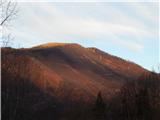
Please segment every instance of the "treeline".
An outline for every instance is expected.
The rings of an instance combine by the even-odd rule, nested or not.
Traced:
[[[145,73],[141,76],[135,81],[129,82],[121,88],[120,92],[117,95],[112,101],[110,105],[111,109],[110,116],[116,120],[116,119],[123,120],[159,120],[160,118],[160,76],[157,74],[153,72],[149,73]]]
[[[103,91],[97,93],[97,97],[94,102],[89,104],[85,103],[60,103],[51,96],[35,87],[33,83],[28,82],[29,80],[22,78],[17,78],[13,76],[9,76],[5,71],[2,71],[2,79],[6,81],[2,81],[2,112],[1,110],[2,116],[2,120],[159,120],[160,118],[160,80],[158,75],[154,73],[146,74],[142,75],[138,80],[133,82],[129,82],[125,85],[122,88],[115,96],[115,97],[107,101],[104,101],[102,93]],[[11,83],[9,82],[14,81]]]
[[[160,120],[160,76],[156,73],[153,72],[149,73],[144,73],[140,78],[139,76],[138,80],[132,81],[125,84],[118,93],[116,93],[115,97],[107,101],[104,101],[101,93],[104,91],[99,92],[95,101],[92,105],[88,106],[87,105],[81,109],[81,112],[78,112],[79,114],[76,112],[80,110],[78,107],[72,108],[73,110],[67,115],[71,117],[71,118],[67,119],[68,120],[119,120]],[[76,114],[78,115],[74,117],[73,119],[72,117]]]

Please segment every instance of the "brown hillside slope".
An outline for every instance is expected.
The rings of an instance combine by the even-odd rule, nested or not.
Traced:
[[[36,85],[40,89],[56,97],[60,100],[66,100],[77,101],[82,100],[86,101],[91,100],[95,97],[100,90],[105,98],[111,97],[125,82],[129,80],[133,80],[140,76],[143,72],[148,71],[141,67],[131,62],[129,62],[115,56],[113,56],[95,48],[85,48],[77,44],[49,43],[51,44],[46,44],[27,49],[16,49],[2,48],[2,70],[14,75],[15,71],[23,77],[27,78]]]

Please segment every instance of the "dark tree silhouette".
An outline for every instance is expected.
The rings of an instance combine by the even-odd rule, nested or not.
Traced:
[[[102,96],[100,91],[97,96],[97,98],[95,104],[94,111],[95,119],[97,120],[101,120],[105,119],[105,118],[106,104],[104,102]]]
[[[146,73],[145,73],[141,76],[135,81],[128,83],[122,87],[120,94],[121,95],[116,98],[121,100],[119,102],[119,105],[120,103],[119,109],[121,112],[121,119],[126,120],[159,120],[160,116],[160,103],[159,105],[160,97],[160,79],[159,75],[153,72],[148,72]]]

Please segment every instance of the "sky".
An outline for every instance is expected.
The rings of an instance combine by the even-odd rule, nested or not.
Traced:
[[[33,1],[24,2],[18,2],[19,11],[18,16],[13,22],[13,27],[8,30],[14,37],[14,43],[11,47],[30,47],[41,44],[51,42],[57,42],[78,43],[86,47],[96,47],[106,52],[120,57],[127,60],[132,61],[150,70],[151,70],[160,64],[159,33],[159,7],[157,2],[129,2],[125,1],[117,2],[118,1],[112,2],[97,1],[91,2],[82,2],[76,1],[72,2],[68,2],[61,0],[63,2],[53,2],[50,0],[48,2],[44,2],[44,0],[40,0],[39,2],[31,0]]]

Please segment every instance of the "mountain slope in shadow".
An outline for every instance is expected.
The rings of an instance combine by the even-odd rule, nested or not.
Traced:
[[[10,75],[15,74],[19,75],[23,78],[26,78],[41,90],[46,92],[55,97],[61,101],[65,100],[66,101],[81,101],[81,100],[86,102],[94,99],[99,91],[103,91],[102,93],[105,99],[112,97],[116,91],[120,89],[122,85],[129,81],[133,80],[139,77],[143,72],[148,71],[136,64],[111,55],[100,50],[95,48],[85,48],[77,44],[52,43],[49,44],[46,44],[37,46],[32,48],[24,49],[20,49],[2,48],[2,70],[7,72]],[[13,72],[17,71],[17,73]]]

